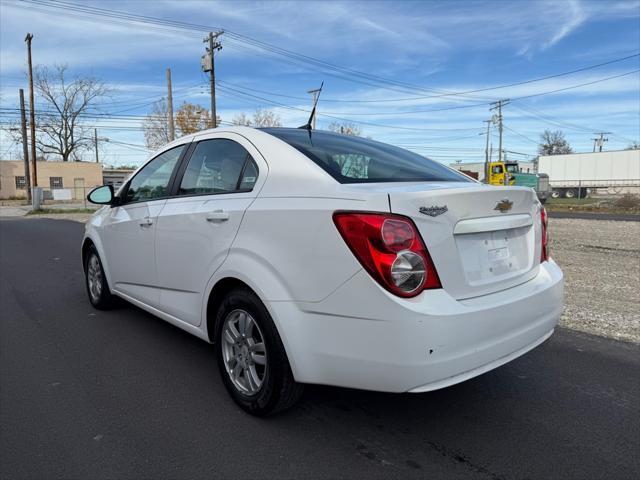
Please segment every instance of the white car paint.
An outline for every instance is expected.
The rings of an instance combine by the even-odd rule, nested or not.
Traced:
[[[520,187],[492,187],[475,183],[437,182],[340,184],[299,151],[264,131],[243,127],[207,131],[179,139],[153,155],[179,145],[212,138],[231,138],[249,151],[260,171],[252,192],[180,197],[100,209],[87,224],[85,238],[96,245],[112,292],[205,340],[212,341],[207,320],[209,296],[217,283],[230,277],[244,282],[258,295],[275,321],[296,381],[393,392],[421,392],[455,384],[501,365],[537,346],[552,334],[563,307],[563,274],[553,260],[540,263],[541,231],[539,205],[532,190]],[[393,212],[413,219],[433,260],[443,288],[427,290],[412,298],[401,298],[379,286],[350,251],[331,219],[334,211]],[[447,204],[448,212],[434,218],[418,213],[421,206]],[[503,197],[513,201],[513,211],[506,215],[492,209]],[[500,260],[507,252],[511,265]],[[149,218],[153,225],[139,225]]]

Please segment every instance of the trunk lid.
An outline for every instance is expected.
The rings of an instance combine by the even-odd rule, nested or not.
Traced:
[[[539,267],[541,233],[539,211],[534,190],[522,187],[498,187],[467,183],[445,183],[387,184],[391,212],[411,217],[421,234],[435,265],[444,289],[455,298],[460,299],[475,297],[503,290],[528,281],[536,275]]]

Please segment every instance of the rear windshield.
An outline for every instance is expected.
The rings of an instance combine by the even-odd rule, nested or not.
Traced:
[[[409,151],[386,144],[363,138],[314,130],[310,133],[304,129],[288,129],[266,128],[262,130],[282,140],[298,150],[317,164],[340,183],[404,182],[423,181],[438,181],[471,182],[469,178],[446,167],[432,160]]]

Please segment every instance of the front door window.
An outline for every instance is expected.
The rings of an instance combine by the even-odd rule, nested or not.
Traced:
[[[127,190],[126,197],[126,203],[145,201],[166,197],[168,194],[169,184],[173,172],[182,152],[184,145],[168,150],[152,160],[135,175],[131,181]]]

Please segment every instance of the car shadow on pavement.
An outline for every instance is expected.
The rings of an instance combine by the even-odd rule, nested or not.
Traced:
[[[594,376],[603,379],[611,368],[599,356],[600,372],[585,368],[585,348],[609,341],[621,348],[632,348],[612,341],[560,329],[548,342],[510,363],[473,379],[441,390],[417,394],[383,393],[308,384],[300,401],[290,410],[266,419],[257,419],[241,411],[227,395],[219,374],[213,349],[210,345],[135,307],[123,306],[112,314],[127,323],[127,329],[143,330],[140,342],[160,347],[170,355],[171,370],[166,373],[165,382],[182,384],[184,390],[178,390],[179,403],[215,404],[220,416],[230,416],[239,427],[271,439],[274,434],[285,445],[325,443],[354,455],[378,467],[397,466],[394,475],[426,475],[440,461],[472,476],[496,478],[523,477],[531,473],[548,478],[563,474],[553,469],[559,465],[570,468],[563,473],[583,472],[585,477],[603,475],[623,452],[615,446],[621,433],[610,424],[613,413],[628,422],[633,415],[631,397],[616,397],[611,386],[594,383]],[[221,419],[208,418],[201,427],[215,429]],[[579,461],[569,457],[577,448],[586,453]]]

